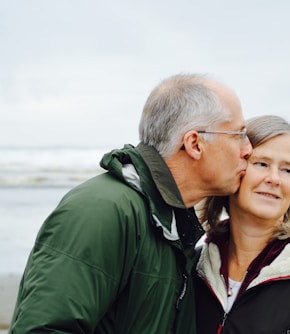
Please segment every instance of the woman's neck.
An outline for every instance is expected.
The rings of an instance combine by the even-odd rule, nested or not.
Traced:
[[[244,224],[241,222],[236,222],[235,220],[230,222],[229,258],[228,256],[229,272],[229,277],[236,281],[242,281],[250,264],[260,253],[264,249],[271,239],[273,234],[273,229],[271,228],[265,229],[265,226]]]

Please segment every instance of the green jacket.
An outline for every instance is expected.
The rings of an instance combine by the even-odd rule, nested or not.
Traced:
[[[109,171],[89,180],[68,192],[42,226],[28,261],[22,280],[11,326],[10,333],[41,333],[162,334],[176,333],[181,334],[195,334],[195,311],[192,279],[187,279],[192,269],[194,258],[192,250],[202,231],[192,210],[186,210],[173,178],[163,160],[154,149],[140,143],[137,148],[127,145],[121,150],[114,150],[103,157],[100,165]],[[180,228],[186,237],[182,244],[177,234]],[[183,222],[187,224],[182,228],[178,226]]]

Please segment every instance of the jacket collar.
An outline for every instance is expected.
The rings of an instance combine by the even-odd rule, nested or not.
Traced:
[[[194,246],[204,233],[204,231],[199,222],[195,212],[194,208],[186,208],[176,183],[168,167],[165,162],[156,149],[150,146],[140,143],[136,148],[150,171],[151,176],[157,188],[165,203],[166,203],[174,210],[173,219],[174,224],[171,226],[176,226],[176,230],[184,248],[191,258],[194,254]]]
[[[290,238],[284,240],[276,239],[269,243],[261,252],[250,264],[248,268],[247,273],[244,279],[241,287],[239,291],[239,294],[246,290],[247,288],[264,281],[279,277],[290,277],[289,254],[290,256]],[[219,274],[224,278],[226,286],[228,286],[228,249],[229,231],[223,234],[217,235],[213,235],[205,241],[208,243],[212,243],[217,247],[220,259],[219,268]],[[229,220],[226,220],[227,224],[230,225]],[[281,262],[286,265],[281,266]]]
[[[159,154],[154,147],[140,143],[136,148],[140,154],[147,166],[150,171],[152,177],[156,186],[165,202],[169,205],[176,208],[186,209],[185,205],[175,181],[163,158]]]
[[[121,149],[116,149],[104,155],[100,163],[101,167],[107,170],[116,177],[125,182],[140,193],[147,199],[150,209],[151,214],[157,226],[162,226],[163,230],[167,230],[168,234],[165,233],[167,239],[175,241],[179,239],[176,229],[175,218],[172,205],[165,200],[166,192],[175,194],[167,197],[171,198],[175,198],[177,203],[184,207],[179,191],[167,166],[164,161],[155,149],[149,146],[143,144],[139,144],[138,149],[131,145],[126,145]],[[161,184],[163,180],[166,184],[163,188]],[[172,181],[168,181],[165,175]],[[162,180],[158,180],[159,176]],[[172,236],[168,237],[170,233]]]
[[[147,198],[150,209],[151,215],[156,226],[162,228],[164,237],[171,241],[182,242],[183,247],[193,250],[196,243],[204,233],[204,231],[199,223],[195,213],[194,208],[187,209],[182,199],[180,192],[172,175],[164,160],[153,147],[140,143],[136,148],[131,145],[126,145],[121,149],[117,149],[105,154],[100,163],[101,167],[107,170],[118,178],[124,181]]]
[[[265,254],[266,250],[268,246],[276,249],[275,258],[272,258],[272,262],[270,261],[270,257],[266,260],[271,262],[267,264],[263,261],[263,268],[258,269],[259,266],[254,269],[255,259],[249,268],[251,272],[246,276],[239,291],[239,295],[244,291],[261,283],[273,280],[277,280],[290,279],[290,239],[286,240],[277,240],[270,246],[269,244],[260,255]],[[228,289],[227,284],[227,278],[221,273],[224,271],[222,262],[226,259],[222,259],[219,247],[215,242],[206,242],[203,246],[199,260],[196,267],[198,275],[205,279],[210,288],[220,301],[225,310],[227,306],[227,293]],[[270,252],[274,257],[274,252],[269,251],[269,256],[270,256]]]

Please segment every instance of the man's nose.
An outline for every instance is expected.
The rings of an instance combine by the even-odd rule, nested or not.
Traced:
[[[241,158],[246,159],[250,158],[249,157],[252,153],[253,149],[251,144],[248,138],[247,136],[243,142],[241,142]]]

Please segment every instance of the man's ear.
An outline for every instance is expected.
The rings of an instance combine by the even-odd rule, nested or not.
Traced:
[[[198,160],[200,159],[204,148],[203,143],[199,135],[196,131],[193,130],[186,133],[183,140],[184,147],[188,155],[190,155],[193,159]]]

